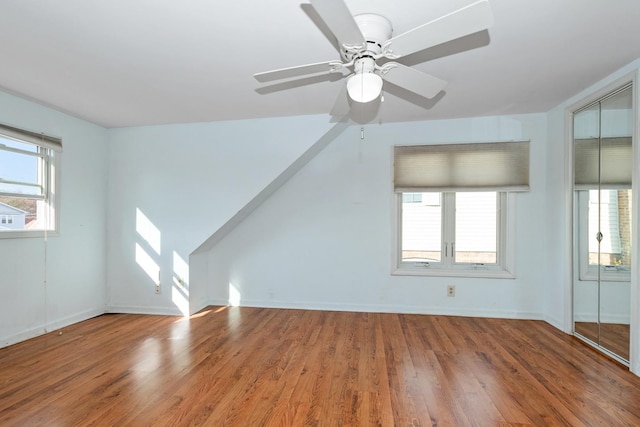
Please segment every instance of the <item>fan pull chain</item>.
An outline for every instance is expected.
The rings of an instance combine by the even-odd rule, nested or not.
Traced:
[[[365,136],[365,131],[364,127],[361,127],[360,138],[362,140],[364,140]]]

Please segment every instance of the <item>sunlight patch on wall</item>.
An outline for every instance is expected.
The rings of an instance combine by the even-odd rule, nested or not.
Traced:
[[[172,294],[172,301],[184,316],[189,316],[189,299],[183,288],[174,285],[171,290]]]
[[[141,212],[139,208],[136,208],[136,230],[138,234],[142,237],[159,256],[161,252],[161,233],[159,229]]]
[[[229,305],[232,306],[236,307],[240,305],[241,298],[241,294],[238,290],[233,284],[229,283]]]
[[[185,316],[189,316],[189,264],[175,251],[173,251],[173,268],[172,301]]]
[[[189,265],[177,252],[173,251],[173,278],[174,286],[180,287],[184,289],[188,296],[189,282]]]
[[[141,244],[136,243],[135,252],[135,256],[136,262],[149,277],[155,285],[159,285],[160,281],[160,268],[158,265],[144,249],[139,245]]]

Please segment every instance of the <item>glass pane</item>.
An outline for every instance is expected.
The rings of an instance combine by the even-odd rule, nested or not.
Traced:
[[[402,212],[402,241],[401,245],[402,261],[429,262],[441,262],[442,204],[441,193],[403,193]]]
[[[43,210],[38,208],[38,204],[42,204],[44,202],[32,199],[18,198],[0,197],[0,232],[5,231],[10,231],[30,229],[42,229],[43,220],[38,221],[38,212]]]
[[[597,281],[586,281],[578,280],[574,282],[574,298],[573,302],[574,308],[574,326],[575,332],[592,341],[598,343],[599,332],[598,309],[599,304],[598,297],[599,287]]]
[[[606,268],[629,269],[631,264],[631,189],[622,190],[600,190],[600,205],[598,210],[598,190],[589,190],[589,264],[594,266],[600,263]],[[598,246],[597,235],[599,229],[602,234],[600,249],[600,262],[598,262]]]
[[[634,126],[634,116],[632,106],[632,88],[630,87],[601,101],[601,127],[602,133],[601,154],[600,230],[603,234],[600,246],[600,302],[599,313],[600,327],[599,344],[616,354],[625,360],[629,360],[629,338],[631,314],[630,295],[630,281],[608,282],[609,272],[630,271],[631,257],[631,191],[628,187],[631,183],[632,158],[631,153],[631,138]],[[629,145],[626,155],[611,149],[616,143]],[[615,179],[617,173],[620,178]]]
[[[599,250],[597,237],[599,229],[599,190],[589,190],[588,215],[588,257],[590,266],[597,266],[599,263],[598,250]]]
[[[0,144],[10,148],[14,148],[22,150],[31,152],[35,154],[38,150],[38,147],[35,145],[19,141],[0,135]]]
[[[619,92],[613,96],[607,98],[602,101],[600,106],[601,110],[601,138],[631,137],[633,133],[634,119],[632,106],[633,102],[632,92],[632,88],[630,87]]]
[[[17,193],[21,194],[36,195],[42,194],[42,190],[38,184],[38,177],[39,157],[32,155],[3,150],[0,145],[0,179],[7,181],[13,181],[14,183],[0,182],[0,192]],[[0,144],[9,147],[36,153],[38,148],[30,144],[22,143],[12,140],[0,137]]]
[[[455,259],[457,263],[472,263],[493,264],[497,263],[497,192],[482,192],[462,193],[458,192],[456,196],[455,239]]]

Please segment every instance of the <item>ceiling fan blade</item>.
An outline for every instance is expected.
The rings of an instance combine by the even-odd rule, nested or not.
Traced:
[[[401,64],[391,62],[384,65],[389,68],[383,76],[383,79],[389,82],[426,98],[433,98],[447,86],[447,82],[445,81],[410,67],[405,66]]]
[[[276,80],[284,79],[312,74],[335,71],[341,68],[341,62],[336,60],[329,61],[286,68],[254,74],[254,78],[260,82],[266,82]]]
[[[493,15],[488,0],[481,0],[415,28],[392,38],[385,44],[386,50],[386,56],[392,59],[403,56],[489,28],[493,25]]]
[[[350,46],[365,45],[365,40],[351,13],[347,7],[343,0],[311,0],[312,5],[318,14],[323,20],[335,36],[340,44]]]

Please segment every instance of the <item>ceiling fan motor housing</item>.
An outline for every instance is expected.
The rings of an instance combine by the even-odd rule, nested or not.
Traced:
[[[354,16],[354,19],[366,42],[366,47],[362,50],[356,51],[343,49],[343,57],[348,61],[366,56],[379,55],[382,51],[382,45],[391,38],[392,30],[391,22],[386,18],[380,15],[368,13]]]
[[[392,37],[393,28],[391,22],[385,16],[369,13],[353,16],[344,0],[310,0],[311,5],[338,41],[341,60],[333,60],[280,69],[253,75],[257,80],[262,82],[322,73],[340,72],[345,78],[345,70],[353,71],[347,78],[346,89],[351,100],[362,103],[368,102],[380,96],[383,80],[427,99],[432,99],[446,87],[447,82],[406,65],[395,61],[404,56],[487,29],[493,24],[493,16],[488,0],[481,0],[400,34]]]

